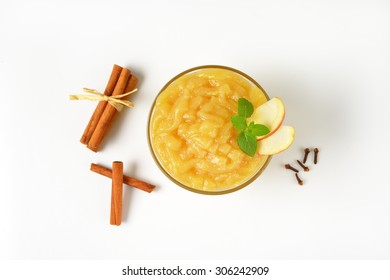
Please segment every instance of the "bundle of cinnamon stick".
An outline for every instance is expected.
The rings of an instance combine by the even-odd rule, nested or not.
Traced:
[[[95,152],[97,152],[103,140],[115,118],[118,111],[106,101],[100,101],[97,106],[81,138],[80,142],[86,145],[90,149]],[[114,96],[129,92],[135,89],[138,81],[138,78],[132,74],[130,70],[117,65],[114,65],[108,82],[103,95]]]

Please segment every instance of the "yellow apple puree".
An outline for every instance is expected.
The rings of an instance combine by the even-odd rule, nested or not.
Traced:
[[[239,149],[236,139],[238,132],[234,129],[230,120],[231,116],[237,115],[237,102],[239,98],[243,97],[251,101],[255,108],[266,102],[267,98],[263,91],[245,78],[230,70],[217,68],[204,68],[181,76],[168,85],[157,97],[150,121],[150,143],[158,161],[168,174],[176,180],[187,187],[202,191],[220,191],[234,188],[244,183],[256,174],[269,157],[256,154],[253,158],[246,155]]]

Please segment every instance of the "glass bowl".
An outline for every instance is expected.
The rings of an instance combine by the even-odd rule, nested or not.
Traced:
[[[200,187],[194,187],[180,180],[171,172],[167,168],[160,159],[158,153],[155,148],[152,138],[153,138],[152,123],[154,114],[156,110],[157,101],[161,94],[170,86],[183,77],[200,71],[209,69],[210,70],[216,69],[219,71],[229,71],[234,73],[242,78],[250,84],[250,86],[256,87],[264,95],[265,101],[270,99],[262,87],[252,78],[248,75],[236,69],[224,66],[216,65],[206,65],[192,68],[184,71],[174,77],[164,85],[157,95],[151,107],[148,119],[147,132],[147,137],[150,150],[153,158],[160,170],[173,182],[184,189],[201,194],[214,195],[225,194],[233,192],[243,188],[251,183],[263,173],[273,156],[263,156],[259,165],[251,174],[239,183],[233,184],[217,190],[205,190]]]

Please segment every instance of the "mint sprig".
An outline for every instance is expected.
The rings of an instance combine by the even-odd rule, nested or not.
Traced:
[[[256,136],[251,133],[247,130],[240,132],[237,137],[237,141],[238,145],[243,152],[252,157],[255,155],[257,148],[257,140]]]
[[[240,98],[238,101],[238,116],[232,116],[231,119],[234,128],[241,132],[237,135],[237,141],[238,145],[243,152],[248,155],[252,157],[255,155],[257,148],[257,136],[262,136],[268,134],[270,131],[265,125],[261,124],[255,124],[254,121],[250,122],[248,126],[247,119],[253,114],[254,110],[253,104],[245,98]]]
[[[239,116],[246,117],[244,118],[249,118],[253,113],[254,112],[254,108],[251,102],[244,98],[239,98],[238,103],[238,112]]]

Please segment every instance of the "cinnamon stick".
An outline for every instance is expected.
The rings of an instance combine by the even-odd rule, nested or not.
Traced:
[[[135,89],[137,85],[138,81],[138,78],[132,74],[131,75],[131,76],[128,81],[128,82],[124,91],[124,93],[129,92]]]
[[[86,144],[88,143],[92,135],[95,130],[100,118],[103,113],[107,103],[106,101],[100,101],[97,106],[86,127],[82,136],[80,140],[81,143]],[[119,66],[114,64],[109,80],[105,89],[104,94],[108,96],[111,96],[113,92],[119,78],[122,69],[123,68]]]
[[[97,152],[109,128],[111,123],[117,112],[115,108],[110,105],[106,105],[104,110],[94,131],[87,145],[88,148],[95,152]],[[112,96],[123,94],[129,80],[131,74],[129,70],[125,68],[123,68],[120,75],[114,90]]]
[[[127,176],[123,174],[123,183],[130,186],[137,188],[146,192],[151,193],[155,187],[155,185],[150,184],[131,177]],[[109,178],[112,178],[112,170],[109,169],[97,164],[92,163],[90,169],[92,171],[96,173],[100,174]]]
[[[131,75],[129,79],[125,89],[124,92],[125,93],[129,92],[135,89],[137,85],[138,81],[138,78],[132,74]],[[107,132],[108,131],[110,130],[112,125],[116,122],[116,120],[120,114],[116,113],[115,113],[110,122],[107,128]]]
[[[112,165],[112,184],[111,201],[110,224],[119,226],[121,224],[122,216],[122,204],[123,182],[123,163],[119,161],[114,161]]]

